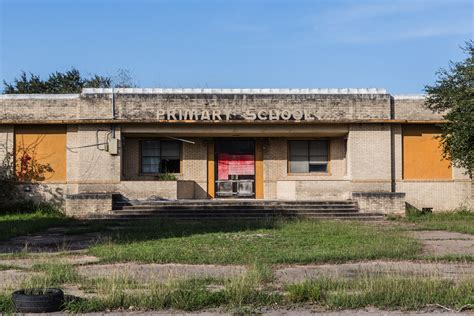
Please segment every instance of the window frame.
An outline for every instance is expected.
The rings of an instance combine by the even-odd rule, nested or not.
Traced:
[[[167,172],[170,174],[178,175],[182,175],[183,173],[183,153],[182,142],[176,140],[172,140],[160,138],[139,138],[139,167],[138,174],[144,176],[148,176],[161,175],[166,173],[160,172],[143,172],[143,143],[146,141],[159,141],[160,143],[160,163],[161,165],[162,149],[161,142],[166,141],[174,142],[178,143],[179,157],[179,172]]]
[[[312,138],[310,139],[306,138],[304,139],[292,139],[287,141],[287,174],[291,176],[327,176],[331,175],[330,160],[331,162],[331,140],[327,138],[315,138],[317,139]],[[319,171],[311,172],[309,171],[310,161],[310,154],[309,143],[312,141],[325,141],[327,145],[327,171]],[[293,172],[291,169],[291,141],[303,141],[307,142],[308,146],[307,162],[308,164],[308,172]]]

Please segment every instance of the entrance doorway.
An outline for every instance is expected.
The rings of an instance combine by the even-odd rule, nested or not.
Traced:
[[[215,140],[214,168],[215,190],[215,194],[217,198],[255,198],[255,182],[256,178],[255,155],[255,140],[230,139]]]

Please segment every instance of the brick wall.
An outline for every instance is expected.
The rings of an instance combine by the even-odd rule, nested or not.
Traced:
[[[393,158],[392,162],[393,168],[395,192],[406,192],[406,202],[418,208],[431,207],[435,211],[451,210],[463,205],[473,208],[474,203],[470,195],[473,189],[469,187],[469,177],[461,168],[452,167],[452,180],[407,180],[403,179],[403,148],[402,125],[395,123],[392,127],[392,146]]]
[[[352,197],[358,204],[359,208],[362,212],[371,213],[400,214],[404,214],[405,210],[405,193],[383,192],[353,192]]]
[[[320,120],[390,119],[390,95],[384,93],[364,94],[267,94],[231,94],[163,94],[141,93],[120,93],[115,95],[116,116],[117,120],[134,120],[138,121],[158,119],[158,110],[171,110],[175,111],[192,109],[201,110],[230,110],[242,113],[249,109],[270,110],[268,109],[279,110],[298,109],[311,111]],[[79,95],[61,95],[39,96],[20,95],[16,96],[3,96],[0,108],[0,120],[9,121],[76,120],[103,120],[112,118],[112,95],[102,93],[94,94],[88,93]]]
[[[326,126],[349,126],[346,154],[344,137],[340,136],[331,138],[331,150],[330,175],[323,176],[305,175],[289,175],[287,171],[287,138],[264,138],[264,198],[327,199],[350,198],[353,191],[390,192],[393,188],[398,192],[405,192],[407,202],[419,207],[432,207],[436,210],[451,209],[462,203],[472,205],[472,184],[461,169],[453,168],[453,179],[449,181],[406,181],[402,179],[402,141],[401,126],[399,122],[363,124],[362,120],[386,120],[390,119],[423,121],[441,119],[441,114],[434,114],[424,108],[423,98],[392,96],[384,93],[374,94],[215,94],[172,94],[122,93],[116,95],[117,125],[121,120],[137,122],[136,126],[148,127],[137,123],[157,119],[157,110],[202,109],[236,109],[241,112],[247,109],[274,109],[278,110],[295,108],[312,110],[321,120],[332,120],[341,123]],[[184,138],[194,140],[195,144],[183,143],[183,173],[177,177],[181,180],[172,184],[159,181],[146,181],[141,177],[133,178],[139,168],[133,158],[137,155],[138,148],[132,143],[125,142],[126,151],[119,147],[119,155],[110,155],[103,145],[95,146],[97,142],[105,142],[110,132],[110,124],[95,124],[82,121],[75,125],[70,123],[67,128],[67,182],[35,185],[27,192],[20,188],[26,197],[58,201],[63,204],[65,195],[93,192],[125,192],[133,198],[144,198],[160,195],[165,198],[207,198],[207,146],[206,139],[193,136],[193,125],[181,134]],[[8,120],[30,124],[52,120],[106,120],[112,118],[112,100],[110,94],[83,94],[59,96],[3,96],[0,105],[0,145],[0,159],[5,153],[4,147],[13,149],[13,127]],[[225,131],[218,128],[225,124],[211,124],[202,127],[206,132],[198,135],[210,137],[216,130],[223,131],[219,136],[227,136],[235,125],[227,124]],[[293,131],[310,125],[298,123],[285,125],[270,125],[274,128]],[[268,125],[251,124],[240,124],[243,129],[249,126],[262,128],[248,137],[254,137]],[[175,124],[159,125],[153,133],[160,134],[160,129],[167,129],[168,135]],[[325,128],[315,120],[310,126],[317,128]],[[116,137],[122,139],[121,127],[117,126]],[[320,136],[306,132],[307,137]],[[360,119],[361,123],[347,122]],[[278,135],[286,137],[287,133]]]
[[[0,173],[4,173],[12,170],[4,170],[8,165],[13,163],[13,159],[11,159],[7,162],[5,160],[8,154],[13,154],[14,148],[14,127],[11,125],[0,125]]]
[[[279,110],[297,109],[309,110],[316,115],[319,120],[356,120],[379,119],[414,120],[442,120],[442,113],[434,113],[424,106],[424,96],[392,96],[386,93],[342,94],[301,94],[223,93],[181,93],[177,94],[169,93],[115,93],[116,119],[121,120],[134,120],[138,122],[145,120],[156,120],[158,116],[158,110],[187,110],[191,109],[202,110],[237,110],[244,113],[246,109]],[[112,97],[110,93],[87,93],[71,95],[10,95],[0,96],[3,100],[0,104],[0,120],[19,122],[54,120],[97,120],[112,119]]]
[[[112,210],[112,194],[96,193],[83,193],[81,194],[67,195],[65,206],[65,213],[70,216],[78,217],[97,216],[99,217],[105,215],[109,214]]]
[[[180,180],[178,193],[171,194],[166,189],[162,192],[156,190],[155,195],[162,195],[166,198],[176,198],[179,193],[180,198],[188,198],[203,199],[207,198],[207,145],[202,139],[194,138],[185,138],[195,143],[182,142],[182,169],[180,174],[176,174],[177,179]],[[123,156],[123,170],[122,181],[140,181],[141,185],[146,185],[146,181],[162,182],[153,175],[140,174],[139,169],[139,161],[140,157],[139,148],[139,138],[132,135],[125,136]],[[154,188],[156,184],[149,184]],[[133,184],[128,184],[129,188]]]
[[[264,163],[264,198],[269,199],[327,199],[348,198],[349,191],[343,192],[347,187],[348,183],[347,179],[345,147],[345,139],[341,137],[336,138],[330,138],[330,173],[326,175],[302,174],[289,174],[288,169],[288,138],[268,138],[264,140],[264,151],[263,155]]]
[[[425,106],[425,101],[424,97],[420,96],[394,96],[394,119],[401,120],[421,121],[428,120],[442,120],[443,113],[437,113],[433,112]]]
[[[126,199],[133,200],[160,199],[169,200],[176,200],[178,196],[178,186],[177,181],[123,181],[115,186],[115,191],[121,193]]]
[[[352,181],[353,191],[385,191],[389,192],[391,188],[391,134],[390,125],[386,124],[351,124],[348,140],[348,176]]]
[[[465,206],[474,210],[474,203],[471,197],[471,189],[472,191],[470,180],[451,180],[449,181],[397,181],[396,184],[397,192],[406,192],[406,202],[420,209],[424,207],[433,208],[434,211],[447,211],[452,210],[461,206]]]
[[[194,181],[194,193],[193,198],[198,199],[207,199],[207,143],[202,139],[189,139],[194,142],[194,144],[187,143],[183,143],[183,174],[180,180]]]

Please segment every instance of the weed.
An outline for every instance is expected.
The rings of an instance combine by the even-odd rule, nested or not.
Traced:
[[[470,234],[474,234],[474,212],[473,212],[466,208],[462,208],[447,212],[428,213],[424,214],[414,212],[408,212],[405,220],[414,223],[423,229],[436,230],[444,230]]]
[[[58,287],[66,283],[75,283],[80,281],[80,277],[73,266],[69,264],[61,263],[43,263],[39,264],[35,264],[31,267],[33,271],[42,272],[38,275],[36,275],[25,281],[22,285],[22,287],[27,288],[39,288]]]
[[[457,283],[451,280],[428,278],[373,277],[364,277],[352,280],[325,279],[313,280],[287,286],[289,300],[294,303],[310,302],[325,306],[331,309],[356,309],[371,306],[383,309],[396,309],[417,310],[428,305],[437,304],[448,307],[457,308],[474,303],[474,279],[467,279]]]
[[[0,313],[11,314],[14,312],[14,306],[11,298],[11,294],[4,293],[0,293]]]

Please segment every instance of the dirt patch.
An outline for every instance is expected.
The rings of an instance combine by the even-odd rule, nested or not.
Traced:
[[[82,275],[89,278],[110,277],[118,276],[122,277],[131,278],[135,280],[159,282],[177,279],[204,278],[208,277],[221,278],[228,278],[243,275],[248,269],[244,266],[240,266],[234,265],[230,266],[214,265],[198,265],[176,264],[147,264],[125,263],[123,264],[112,264],[102,265],[82,266],[78,267],[78,272]]]
[[[474,255],[474,236],[472,235],[446,231],[414,231],[410,234],[422,242],[423,246],[423,251],[425,255],[436,256],[461,255]]]
[[[275,276],[278,283],[295,283],[304,281],[308,279],[312,279],[324,277],[341,278],[353,278],[367,276],[367,275],[374,276],[415,276],[436,277],[452,279],[461,279],[467,277],[474,277],[474,264],[468,263],[464,264],[450,263],[428,263],[404,261],[398,262],[370,261],[372,262],[365,262],[338,264],[310,265],[304,266],[293,266],[276,269]]]
[[[25,269],[31,268],[34,264],[43,263],[58,263],[76,265],[82,265],[91,264],[99,262],[99,260],[97,257],[88,255],[72,255],[64,256],[53,255],[49,256],[39,256],[41,257],[32,256],[31,258],[11,259],[0,259],[0,264],[8,266],[13,266]]]
[[[0,291],[9,290],[13,290],[17,288],[22,282],[31,277],[38,274],[38,273],[34,272],[30,272],[19,270],[3,270],[5,271],[0,271]]]
[[[69,228],[51,228],[43,232],[25,236],[16,237],[4,242],[0,242],[0,253],[36,252],[51,252],[49,253],[57,252],[86,249],[95,242],[101,239],[101,234],[97,232],[95,233],[89,233],[70,235],[67,234]]]

